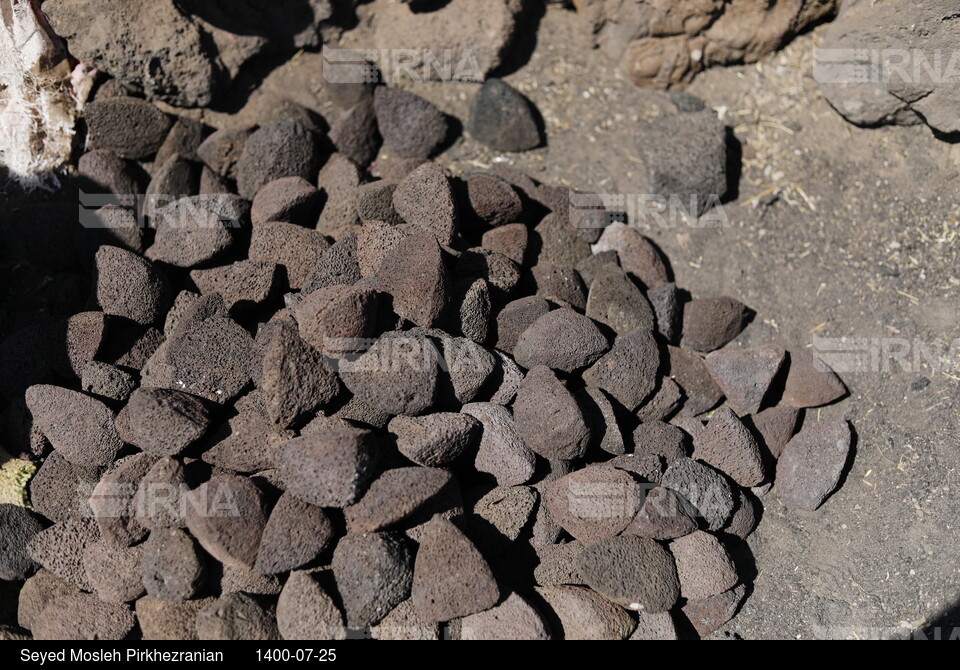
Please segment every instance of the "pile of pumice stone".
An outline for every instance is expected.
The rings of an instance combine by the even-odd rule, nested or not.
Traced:
[[[748,308],[731,297],[689,296],[673,283],[666,258],[636,227],[579,215],[568,189],[542,184],[506,165],[457,176],[429,159],[444,147],[450,121],[426,100],[399,89],[380,87],[364,96],[325,132],[297,111],[257,128],[209,129],[185,118],[174,121],[143,99],[102,95],[86,111],[89,147],[76,166],[85,193],[134,195],[143,166],[152,176],[135,212],[120,199],[95,211],[101,227],[82,220],[71,243],[92,277],[88,307],[62,323],[60,343],[24,332],[0,345],[5,389],[16,388],[12,361],[33,360],[29,387],[19,389],[38,472],[30,484],[31,508],[0,505],[0,579],[20,581],[19,624],[2,635],[54,639],[665,639],[711,635],[735,615],[750,586],[732,552],[757,526],[763,495],[802,510],[815,510],[838,487],[850,450],[851,428],[803,412],[845,396],[843,382],[806,350],[774,343],[749,349],[730,344],[752,318]]]

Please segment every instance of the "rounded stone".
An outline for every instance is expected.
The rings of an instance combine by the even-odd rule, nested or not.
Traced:
[[[537,147],[541,142],[540,133],[531,103],[515,89],[500,79],[488,77],[471,102],[468,124],[468,132],[476,139],[497,151],[520,152]]]
[[[665,471],[660,484],[678,493],[697,510],[698,517],[704,518],[708,530],[717,531],[727,523],[733,514],[735,507],[735,502],[731,487],[723,475],[707,465],[684,457],[676,460]]]
[[[578,572],[589,586],[612,601],[631,610],[650,613],[666,612],[676,604],[680,594],[680,586],[673,558],[661,545],[652,539],[631,535],[623,535],[600,541],[584,548],[578,559]]]
[[[642,487],[630,474],[622,470],[602,465],[595,465],[570,473],[549,484],[544,495],[544,503],[554,521],[575,538],[586,543],[595,542],[615,536],[622,532],[636,515],[642,503]]]
[[[177,528],[155,529],[143,545],[142,576],[142,584],[150,596],[165,601],[180,601],[192,599],[198,594],[205,583],[207,572],[203,554],[195,541],[185,532]]]
[[[0,504],[0,579],[8,581],[23,581],[39,568],[39,564],[29,556],[27,549],[29,542],[45,528],[40,518],[28,509],[17,505],[7,504]]]
[[[101,601],[112,603],[121,603],[134,601],[145,593],[141,577],[141,565],[143,554],[142,546],[126,547],[118,547],[101,541],[86,547],[83,553],[83,562],[87,578]]]
[[[540,365],[567,372],[571,372],[592,365],[610,348],[606,338],[592,320],[570,309],[558,309],[542,315],[520,334],[513,352],[517,363],[528,369]]]
[[[314,576],[306,572],[292,572],[284,586],[277,603],[277,622],[280,634],[284,640],[343,640],[347,634],[342,613],[325,589]]]
[[[552,370],[544,365],[531,368],[519,388],[514,403],[514,419],[517,430],[529,448],[544,458],[570,460],[582,457],[586,452],[592,435],[578,403]]]
[[[636,625],[630,614],[624,609],[588,588],[568,585],[539,586],[536,590],[550,608],[550,623],[556,637],[566,640],[623,640],[629,637],[634,630]]]
[[[196,620],[197,636],[199,640],[278,640],[279,635],[276,617],[248,594],[230,593],[223,596],[207,605],[198,612]]]
[[[331,565],[333,573],[346,615],[347,625],[351,627],[362,627],[376,625],[396,606],[409,596],[413,578],[413,560],[411,552],[402,536],[389,533],[350,533],[340,540],[334,552]]]
[[[50,601],[37,619],[31,632],[36,640],[122,640],[133,631],[137,621],[127,604],[107,603],[92,594],[83,593],[74,595],[63,596]]]
[[[396,416],[388,423],[388,429],[395,439],[398,450],[406,457],[417,464],[430,467],[441,467],[451,464],[470,449],[478,444],[482,431],[481,423],[468,414],[458,413],[440,412],[417,417]]]
[[[128,250],[106,245],[100,247],[95,255],[96,298],[98,304],[105,314],[127,318],[143,325],[150,325],[159,321],[168,308],[170,299],[169,288],[165,278],[150,261]]]
[[[234,475],[217,475],[187,495],[186,510],[186,524],[191,533],[209,554],[226,565],[245,567],[252,566],[255,561],[266,519],[265,506],[262,493],[250,479]]]
[[[412,596],[417,613],[426,621],[447,621],[486,610],[494,606],[500,598],[500,591],[496,579],[486,561],[471,541],[452,522],[436,517],[424,529],[415,561]]]
[[[693,300],[686,304],[683,311],[682,346],[700,352],[710,352],[722,347],[734,339],[744,328],[748,312],[746,305],[726,296]]]
[[[698,531],[674,540],[669,544],[669,548],[674,557],[680,582],[680,592],[683,598],[690,600],[704,599],[724,592],[734,587],[739,581],[734,563],[726,549],[716,537],[703,531]]]

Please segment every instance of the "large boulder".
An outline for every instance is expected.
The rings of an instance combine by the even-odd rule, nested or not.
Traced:
[[[425,79],[459,80],[480,82],[492,71],[502,64],[517,31],[519,15],[528,0],[452,0],[446,3],[432,3],[440,6],[432,11],[414,11],[410,3],[382,3],[376,16],[375,45],[378,49],[394,49],[401,45],[410,52],[404,54],[403,63],[409,63],[408,54],[421,54],[421,62],[413,61],[416,75]],[[382,75],[389,81],[396,74],[402,74],[403,68],[390,69],[390,63],[382,64],[388,66]]]
[[[827,31],[814,68],[814,76],[828,102],[850,122],[862,126],[928,124],[936,133],[949,136],[960,133],[960,87],[956,75],[959,64],[954,47],[960,40],[960,21],[956,20],[957,4],[951,0],[882,0],[877,3],[860,2],[846,6],[839,19]]]
[[[173,105],[188,107],[207,106],[225,92],[244,64],[263,51],[319,47],[318,27],[333,14],[330,0],[275,0],[267,4],[250,0],[151,0],[47,0],[42,8],[56,34],[67,40],[71,54],[88,65],[107,73],[131,89]]]
[[[835,14],[840,0],[660,0],[625,0],[618,2],[603,0],[573,0],[594,36],[595,43],[612,58],[620,61],[622,69],[637,85],[661,88],[667,88],[688,83],[697,73],[710,66],[755,62],[781,47],[807,27]]]

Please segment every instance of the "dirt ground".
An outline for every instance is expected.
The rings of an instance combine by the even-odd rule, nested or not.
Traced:
[[[709,70],[688,89],[719,111],[742,145],[744,166],[738,190],[724,206],[727,228],[651,227],[646,232],[670,257],[677,282],[696,296],[729,295],[749,304],[757,316],[738,341],[746,346],[774,340],[811,347],[815,338],[866,338],[872,343],[905,342],[933,347],[960,339],[960,239],[960,206],[951,187],[960,173],[960,146],[936,141],[925,127],[864,130],[848,125],[820,96],[810,70],[823,28],[818,28],[758,65]],[[769,494],[763,519],[740,558],[755,584],[741,612],[722,632],[748,638],[903,637],[927,626],[960,625],[960,560],[960,507],[959,380],[955,350],[952,371],[882,361],[869,369],[842,374],[852,393],[844,402],[808,414],[807,419],[847,417],[857,430],[856,454],[842,489],[815,513],[787,509]],[[536,46],[503,76],[537,105],[546,123],[547,146],[521,155],[497,156],[468,137],[461,137],[437,160],[457,171],[471,171],[503,159],[542,181],[605,193],[644,194],[644,171],[635,154],[633,135],[637,122],[662,112],[669,104],[663,94],[634,88],[601,52],[591,49],[577,14],[552,4],[527,32]],[[329,121],[337,117],[323,90],[319,54],[304,53],[269,74],[243,110],[203,117],[213,125],[225,125],[234,117],[256,117],[283,96],[315,109]],[[455,117],[465,119],[476,84],[414,83],[407,85]],[[383,0],[360,6],[360,23],[344,36],[341,47],[372,46],[369,18]]]

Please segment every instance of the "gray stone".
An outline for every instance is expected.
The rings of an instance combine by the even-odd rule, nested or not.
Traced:
[[[851,449],[852,437],[849,424],[845,421],[833,421],[819,424],[804,429],[791,439],[778,460],[775,487],[775,494],[789,506],[810,510],[816,510],[838,486]]]

